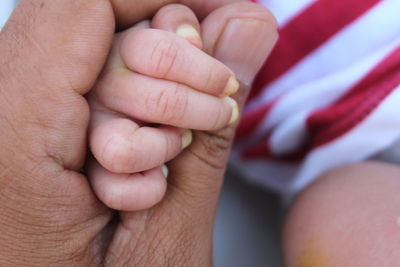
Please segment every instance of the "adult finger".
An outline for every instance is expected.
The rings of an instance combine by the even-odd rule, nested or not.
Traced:
[[[166,6],[165,6],[159,10],[152,20],[152,28],[164,30],[175,33],[179,36],[185,39],[200,49],[202,48],[202,40],[200,34],[200,24],[195,14],[189,7],[179,4],[171,4]]]
[[[116,17],[117,23],[120,29],[124,29],[128,27],[141,20],[150,18],[153,15],[161,8],[166,5],[173,3],[181,3],[188,6],[193,9],[198,16],[203,17],[207,15],[212,11],[222,6],[236,2],[246,1],[248,0],[145,0],[147,1],[139,0],[111,0]]]
[[[80,94],[85,94],[93,84],[102,68],[111,44],[114,27],[113,15],[110,3],[106,0],[72,1],[65,2],[61,0],[49,0],[37,1],[21,0],[2,32],[2,41],[9,42],[14,42],[19,45],[8,47],[14,51],[18,50],[18,56],[14,53],[5,56],[9,57],[14,56],[13,61],[17,64],[20,60],[24,61],[20,71],[35,69],[38,75],[48,83],[48,87],[61,88],[70,88],[75,90]],[[75,22],[75,27],[71,27],[71,21]],[[99,63],[94,65],[93,62]]]
[[[108,72],[96,86],[94,93],[97,99],[110,109],[126,115],[133,118],[147,122],[165,124],[182,128],[204,130],[214,130],[222,128],[238,119],[238,110],[236,102],[229,97],[221,98],[202,93],[184,85],[168,81],[156,79],[127,71],[123,71],[117,75],[113,72]]]

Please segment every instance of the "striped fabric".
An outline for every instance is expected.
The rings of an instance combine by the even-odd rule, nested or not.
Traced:
[[[395,144],[400,140],[400,0],[259,0],[258,2],[268,7],[276,16],[280,26],[280,40],[256,79],[239,128],[232,163],[250,180],[281,192],[296,192],[302,189],[324,172],[330,169],[346,164],[362,161],[383,153],[389,149],[391,156],[384,159],[394,160],[400,153]]]

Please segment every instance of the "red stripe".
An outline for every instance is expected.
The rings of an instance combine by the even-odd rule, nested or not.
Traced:
[[[381,0],[319,0],[306,9],[286,24],[280,31],[280,38],[276,46],[271,55],[259,73],[253,85],[253,89],[250,96],[251,99],[257,96],[265,86],[283,74],[313,51],[319,47],[347,25],[355,20]]]
[[[355,86],[344,96],[340,99],[332,106],[317,112],[310,116],[307,122],[312,137],[313,143],[311,149],[321,146],[334,140],[350,131],[373,112],[379,105],[396,87],[400,85],[400,46],[378,65],[360,82]]]
[[[251,147],[247,149],[242,153],[242,157],[246,159],[265,158],[270,158],[271,156],[270,150],[269,147],[269,142],[264,140],[256,145]]]
[[[236,136],[236,140],[239,141],[249,137],[255,131],[259,124],[268,114],[276,102],[272,102],[255,110],[251,112],[245,113],[242,118],[239,126],[237,129]]]
[[[242,153],[242,157],[247,160],[258,159],[262,158],[287,163],[297,163],[301,162],[304,157],[307,153],[306,148],[303,148],[296,152],[287,155],[279,156],[273,155],[269,145],[269,137],[265,140],[259,143],[254,145],[247,149]]]

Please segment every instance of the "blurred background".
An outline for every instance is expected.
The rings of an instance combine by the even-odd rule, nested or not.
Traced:
[[[266,191],[259,187],[252,186],[236,175],[232,170],[228,170],[218,208],[214,237],[214,257],[215,267],[283,267],[280,244],[281,230],[283,218],[283,209],[279,197],[270,192]]]
[[[13,9],[15,4],[17,3],[17,0],[1,0],[0,9],[0,28],[4,25],[9,16]]]
[[[226,180],[218,207],[214,239],[214,257],[215,267],[283,267],[280,246],[280,242],[282,215],[282,211],[279,199],[276,195],[259,188],[246,183],[232,171],[228,171]],[[4,25],[18,0],[1,0],[0,9],[0,28]]]

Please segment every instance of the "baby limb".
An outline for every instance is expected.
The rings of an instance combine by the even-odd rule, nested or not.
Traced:
[[[321,266],[328,267],[343,266],[362,267],[385,266],[399,266],[400,260],[399,248],[400,244],[400,197],[399,193],[400,183],[400,167],[392,164],[373,162],[365,162],[336,169],[323,175],[299,196],[291,208],[285,224],[284,239],[284,253],[287,266]]]
[[[166,168],[162,165],[175,157],[192,142],[192,135],[190,129],[210,131],[221,129],[237,120],[238,116],[238,106],[232,98],[228,97],[239,89],[239,85],[232,71],[226,66],[199,49],[202,45],[200,34],[200,25],[192,11],[183,5],[171,5],[161,9],[151,22],[145,21],[123,32],[116,35],[112,50],[102,74],[93,90],[88,97],[92,114],[89,130],[89,142],[94,159],[88,168],[88,172],[95,194],[109,207],[120,210],[135,210],[147,208],[157,203],[164,195],[166,188]]]

